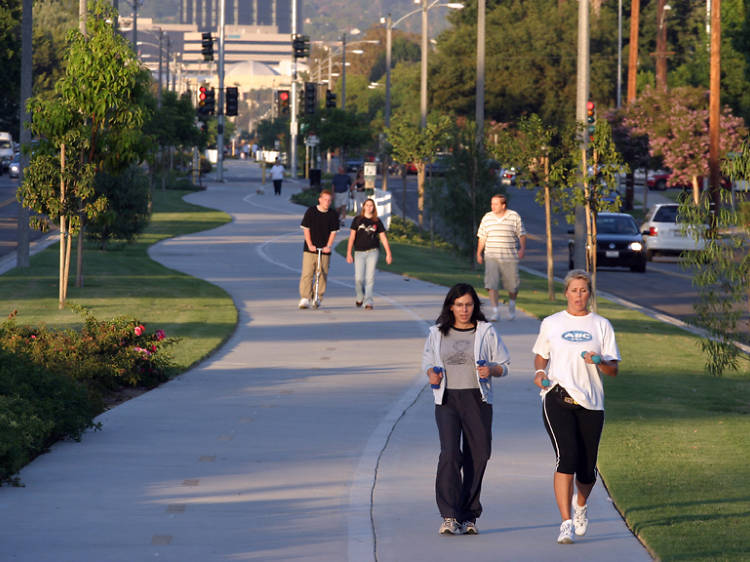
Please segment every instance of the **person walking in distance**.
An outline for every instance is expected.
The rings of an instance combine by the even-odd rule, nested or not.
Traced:
[[[491,323],[487,322],[481,310],[479,298],[471,285],[460,283],[448,290],[437,323],[430,328],[423,350],[422,369],[427,375],[432,386],[435,405],[435,418],[439,434],[440,448],[436,479],[436,498],[439,511],[443,519],[438,532],[444,535],[477,534],[476,519],[483,513],[480,498],[482,481],[491,452],[493,401],[492,377],[507,376],[510,358],[506,347]]]
[[[344,167],[339,167],[337,172],[332,179],[332,183],[334,194],[334,206],[338,214],[341,226],[344,226],[344,221],[346,216],[348,203],[352,186],[352,181],[350,176],[345,171]]]
[[[355,207],[355,212],[360,212],[363,204],[366,198],[365,181],[362,167],[357,172],[356,177],[354,182],[353,191]]]
[[[381,242],[386,252],[386,264],[392,264],[392,256],[384,225],[377,215],[377,209],[373,199],[368,198],[362,203],[360,213],[352,221],[347,248],[347,262],[355,264],[355,303],[358,308],[364,304],[365,309],[369,310],[373,309],[373,294],[375,273],[379,254],[379,249]]]
[[[604,423],[604,392],[600,375],[617,376],[620,357],[613,328],[608,320],[588,310],[588,302],[591,295],[591,277],[584,270],[571,270],[564,279],[564,294],[567,300],[566,309],[549,316],[542,321],[537,339],[533,347],[535,372],[534,383],[541,389],[543,422],[551,440],[557,459],[553,482],[554,493],[562,521],[557,542],[561,544],[574,543],[574,535],[585,536],[589,525],[587,501],[596,480],[596,467],[599,443]]]
[[[284,167],[281,163],[279,158],[276,158],[275,165],[271,168],[270,172],[274,187],[274,195],[281,195],[282,182],[284,178]]]
[[[477,262],[485,265],[485,287],[488,291],[492,307],[488,320],[493,321],[498,320],[498,289],[501,278],[503,287],[509,294],[509,319],[513,320],[516,315],[516,300],[520,283],[518,264],[525,254],[526,242],[526,232],[521,218],[518,213],[507,208],[507,200],[505,195],[497,194],[491,197],[491,211],[485,214],[481,221],[478,229]]]
[[[321,191],[318,200],[318,204],[307,209],[301,222],[304,238],[302,269],[299,286],[300,300],[298,305],[300,309],[308,308],[312,305],[314,287],[313,282],[318,261],[318,249],[322,251],[320,258],[320,273],[318,287],[318,300],[321,301],[325,292],[332,248],[339,226],[338,215],[331,209],[332,193],[326,189]]]

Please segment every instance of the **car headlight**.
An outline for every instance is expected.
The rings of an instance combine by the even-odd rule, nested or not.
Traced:
[[[633,242],[631,243],[630,243],[629,247],[632,251],[639,252],[643,249],[643,247],[642,243],[638,242]]]

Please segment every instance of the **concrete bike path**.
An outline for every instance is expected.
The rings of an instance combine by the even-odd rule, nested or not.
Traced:
[[[233,297],[241,314],[235,334],[214,356],[182,376],[101,416],[104,431],[86,434],[81,443],[59,443],[20,473],[26,488],[0,488],[0,560],[58,561],[207,560],[452,560],[469,555],[478,559],[530,560],[558,559],[649,560],[610,505],[600,486],[592,502],[592,535],[570,548],[554,544],[558,522],[551,494],[551,451],[538,416],[538,399],[526,380],[526,364],[538,323],[530,318],[498,324],[514,359],[514,377],[498,382],[501,399],[495,409],[495,455],[489,467],[483,497],[485,508],[478,537],[438,537],[433,488],[437,443],[430,398],[418,370],[425,329],[438,313],[446,288],[379,272],[375,311],[367,312],[353,307],[352,267],[335,255],[323,308],[317,311],[296,310],[301,238],[298,227],[302,209],[280,198],[255,193],[257,173],[245,171],[247,183],[211,185],[207,191],[189,195],[189,201],[228,211],[235,221],[218,229],[163,242],[151,251],[155,260],[223,286]]]

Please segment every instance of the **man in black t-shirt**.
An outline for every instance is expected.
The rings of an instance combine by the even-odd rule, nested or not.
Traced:
[[[337,213],[331,208],[332,196],[330,190],[322,190],[318,200],[318,205],[308,208],[301,222],[304,238],[302,269],[299,287],[300,297],[299,308],[303,309],[313,305],[318,306],[325,292],[332,247],[336,234],[339,229],[339,221]],[[322,249],[321,266],[318,288],[318,303],[312,302],[314,298],[314,290],[313,281],[317,264],[318,255],[317,250]]]

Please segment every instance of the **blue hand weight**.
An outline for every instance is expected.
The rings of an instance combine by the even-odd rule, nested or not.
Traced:
[[[600,364],[601,362],[601,356],[597,354],[593,355],[592,354],[591,361],[595,364]],[[585,351],[581,353],[581,357],[584,358],[586,353]]]
[[[437,373],[442,373],[443,371],[442,367],[436,366],[432,369]],[[439,389],[441,385],[439,384],[431,384],[431,387],[434,389]]]
[[[548,387],[550,386],[550,382],[549,379],[545,378],[543,378],[541,382],[541,385],[544,387]]]
[[[478,360],[477,363],[478,366],[483,366],[487,364],[486,360]]]

